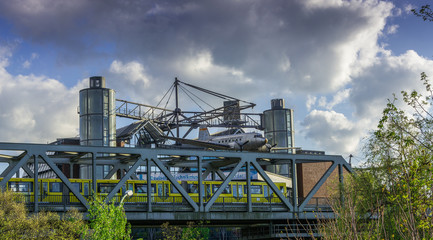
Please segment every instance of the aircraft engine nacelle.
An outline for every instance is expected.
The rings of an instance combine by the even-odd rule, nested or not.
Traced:
[[[270,144],[266,144],[258,148],[258,151],[261,152],[271,152],[269,151],[273,148],[272,147]]]
[[[228,144],[230,147],[236,150],[241,150],[241,145],[236,142],[232,142]]]

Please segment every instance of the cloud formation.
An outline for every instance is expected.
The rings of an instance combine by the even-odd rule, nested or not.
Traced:
[[[301,92],[328,92],[337,90],[350,82],[353,75],[370,65],[377,52],[377,41],[386,22],[386,18],[391,15],[392,3],[381,2],[359,1],[354,2],[338,1],[290,1],[278,0],[269,2],[257,1],[212,1],[190,2],[155,1],[144,2],[106,1],[52,1],[24,0],[19,2],[7,1],[0,4],[0,13],[15,23],[17,32],[24,37],[46,44],[55,43],[63,54],[69,54],[71,58],[84,55],[88,58],[93,54],[97,56],[102,53],[97,46],[106,42],[115,42],[117,53],[121,58],[130,59],[138,58],[151,70],[150,74],[164,78],[178,73],[178,66],[189,56],[208,57],[217,66],[234,69],[256,84],[270,91],[282,85]],[[217,80],[209,75],[210,80]],[[273,84],[267,84],[271,80]]]
[[[385,39],[390,35],[398,35],[401,27],[389,20],[409,13],[395,6],[392,2],[378,1],[312,0],[234,1],[230,0],[212,1],[102,1],[21,0],[21,1],[0,1],[0,16],[13,24],[13,31],[24,40],[43,46],[54,46],[58,63],[85,66],[99,59],[108,59],[109,65],[104,67],[109,86],[123,99],[152,104],[158,101],[175,78],[229,95],[268,106],[270,98],[290,98],[291,105],[297,106],[295,113],[304,129],[297,131],[297,137],[306,139],[313,146],[331,153],[342,154],[350,153],[358,148],[360,138],[374,126],[387,99],[395,92],[417,86],[420,72],[432,69],[432,61],[411,50],[396,56],[387,47]],[[53,136],[60,133],[38,125],[43,112],[47,111],[61,122],[62,115],[71,116],[66,110],[72,106],[71,99],[76,99],[78,90],[67,88],[57,80],[43,76],[12,76],[7,71],[7,61],[11,56],[11,52],[0,49],[3,63],[0,73],[16,85],[0,82],[0,99],[7,99],[4,89],[18,91],[18,82],[24,86],[34,86],[34,91],[23,96],[9,113],[9,117],[3,116],[4,122],[22,118],[25,122],[18,124],[17,120],[12,124],[31,126]],[[53,92],[52,84],[61,95],[53,103],[41,99],[43,92]],[[24,100],[38,99],[43,109],[31,112]],[[74,132],[71,119],[64,119],[66,125],[61,131]],[[51,112],[48,107],[59,109],[66,109],[61,113]],[[31,69],[33,61],[24,64]]]
[[[65,137],[76,136],[78,132],[78,116],[77,112],[78,100],[78,90],[82,85],[78,84],[76,88],[67,89],[60,81],[43,76],[25,75],[14,76],[7,72],[8,60],[11,55],[8,50],[3,49],[0,52],[0,108],[4,110],[0,114],[0,130],[2,133],[0,137],[0,141],[15,142],[31,142],[44,143],[52,141],[59,137]]]

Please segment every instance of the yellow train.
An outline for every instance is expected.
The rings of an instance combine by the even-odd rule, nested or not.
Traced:
[[[78,202],[77,198],[66,187],[59,179],[38,179],[39,197],[39,202],[43,202],[52,203],[65,201],[64,197],[66,197],[68,202]],[[182,196],[178,190],[168,181],[156,180],[151,182],[151,201],[156,203],[161,202],[180,202],[184,201]],[[245,181],[231,181],[216,200],[217,204],[222,202],[226,203],[247,202],[247,187]],[[113,199],[118,202],[126,190],[131,190],[134,192],[133,197],[124,200],[127,202],[148,202],[147,182],[143,180],[128,180],[115,195]],[[258,203],[263,202],[281,202],[280,200],[268,185],[268,183],[253,181],[250,188],[252,202]],[[26,201],[34,202],[34,179],[30,178],[11,178],[7,185],[11,191],[18,192],[25,196]],[[92,181],[89,179],[69,179],[73,187],[77,189],[86,199],[92,196]],[[120,180],[97,180],[97,195],[101,197],[108,195]],[[198,181],[180,181],[178,182],[194,201],[198,202],[199,193],[198,192]],[[212,196],[222,185],[222,181],[204,181],[204,200],[208,201]],[[285,183],[274,183],[285,197],[287,195],[287,189]]]

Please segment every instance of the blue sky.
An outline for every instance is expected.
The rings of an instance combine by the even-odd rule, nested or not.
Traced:
[[[108,87],[116,90],[117,98],[153,105],[157,104],[177,76],[183,81],[258,104],[254,111],[258,113],[270,108],[270,99],[284,98],[287,106],[295,110],[295,146],[307,149],[323,150],[330,154],[355,155],[355,163],[362,161],[362,142],[375,127],[388,98],[402,90],[421,89],[419,78],[421,71],[433,76],[433,47],[429,39],[433,39],[433,23],[425,22],[410,13],[410,9],[419,7],[430,1],[401,1],[283,0],[261,1],[257,0],[187,1],[125,1],[117,0],[103,1],[22,0],[0,2],[0,123],[0,142],[49,142],[61,137],[78,136],[78,90],[87,87],[87,78],[98,74],[106,77]],[[186,103],[182,110],[199,110],[194,106]]]

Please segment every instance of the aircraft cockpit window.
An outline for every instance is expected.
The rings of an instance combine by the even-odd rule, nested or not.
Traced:
[[[254,138],[261,138],[263,136],[260,134],[256,134],[255,133]]]

